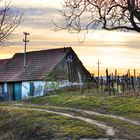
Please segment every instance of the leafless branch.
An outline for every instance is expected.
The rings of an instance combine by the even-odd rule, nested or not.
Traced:
[[[123,30],[123,29],[136,31],[140,33],[140,0],[65,0],[64,5],[64,10],[60,11],[61,16],[63,19],[63,24],[59,25],[59,27],[56,23],[56,27],[59,29],[68,29],[69,31],[76,30],[79,32],[82,30],[89,30],[97,28],[102,28],[108,30]],[[87,20],[83,20],[87,17],[88,17]]]
[[[21,21],[22,16],[23,14],[13,8],[12,7],[11,1],[7,2],[8,1],[1,0],[0,3],[0,44],[5,41],[11,38],[13,32],[19,25]]]

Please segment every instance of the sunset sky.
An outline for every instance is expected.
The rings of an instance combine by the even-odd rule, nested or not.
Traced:
[[[28,43],[28,51],[45,49],[71,46],[75,51],[87,69],[91,72],[97,73],[97,62],[99,58],[101,65],[100,64],[101,71],[101,75],[104,75],[105,69],[108,68],[112,73],[114,69],[118,69],[119,73],[123,73],[127,71],[127,69],[137,69],[137,74],[140,73],[140,34],[136,33],[126,32],[117,32],[101,31],[95,30],[97,31],[90,31],[89,34],[85,34],[85,31],[79,34],[69,33],[66,31],[62,31],[56,32],[51,29],[53,29],[52,25],[51,20],[57,21],[58,11],[61,7],[63,0],[12,0],[12,3],[18,7],[23,11],[24,15],[22,23],[16,30],[14,38],[3,45],[0,50],[0,58],[7,58],[12,57],[14,53],[19,52],[23,52],[24,48],[23,37],[24,39],[23,32],[25,31],[30,33],[29,39],[31,43]]]

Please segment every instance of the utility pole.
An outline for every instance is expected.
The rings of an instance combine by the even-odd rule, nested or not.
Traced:
[[[99,60],[98,61],[97,65],[98,63],[98,75],[97,88],[97,92],[99,88],[99,82],[100,70],[100,64],[101,64]]]
[[[26,68],[26,52],[27,44],[29,41],[28,39],[27,41],[27,36],[31,34],[30,33],[24,32],[23,33],[25,37],[23,40],[24,44],[25,42],[24,46],[25,44],[24,49],[24,68]]]

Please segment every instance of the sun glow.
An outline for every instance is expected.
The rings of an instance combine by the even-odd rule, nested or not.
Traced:
[[[127,41],[127,40],[124,35],[124,33],[120,32],[110,32],[109,34],[108,30],[103,38],[103,40],[109,42],[114,43],[119,42],[123,42]]]
[[[104,31],[98,30],[90,33],[89,32],[88,38],[92,39],[93,40],[94,39],[98,41],[99,42],[115,43],[119,43],[122,42],[120,43],[128,41],[129,32],[127,35],[125,32],[108,31],[106,31],[102,30]]]
[[[86,67],[90,72],[97,72],[97,64],[98,58],[101,62],[101,71],[104,72],[106,68],[113,69],[117,68],[118,69],[125,69],[125,72],[129,68],[140,68],[140,59],[139,55],[140,43],[140,37],[137,33],[127,32],[122,32],[99,30],[90,30],[87,35],[87,31],[84,31],[79,34],[73,33],[68,33],[67,31],[63,31],[55,32],[51,27],[51,19],[56,18],[57,14],[54,9],[59,7],[64,0],[12,0],[12,3],[18,6],[19,5],[21,9],[25,9],[25,14],[23,23],[17,28],[14,34],[16,34],[14,38],[8,42],[6,42],[5,46],[0,49],[0,59],[5,58],[12,57],[15,53],[24,51],[23,32],[26,31],[30,33],[30,35],[28,38],[30,41],[27,46],[27,51],[40,50],[52,48],[68,47],[71,46],[74,50],[80,59]],[[46,11],[43,9],[47,9]]]

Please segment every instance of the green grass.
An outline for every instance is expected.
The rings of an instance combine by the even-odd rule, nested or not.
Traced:
[[[91,115],[80,112],[74,111],[67,109],[61,108],[57,108],[46,106],[39,106],[29,105],[25,104],[27,105],[23,105],[23,107],[28,108],[34,108],[46,110],[46,109],[48,110],[60,112],[71,114],[78,116],[79,116],[83,117],[88,118],[99,121],[99,122],[103,122],[108,125],[111,126],[113,126],[114,129],[117,130],[115,136],[115,137],[123,139],[134,139],[139,140],[140,138],[140,133],[139,135],[140,130],[140,126],[138,125],[132,124],[128,122],[118,119],[109,117],[101,116]],[[74,127],[74,129],[65,128],[64,126],[65,130],[67,131],[73,135],[72,130],[78,135],[80,134],[78,132],[77,134],[77,130],[76,132]],[[85,130],[83,129],[84,130],[78,128],[75,128],[81,130],[80,131],[80,133],[83,133],[84,135]],[[91,132],[93,131],[89,131],[89,133]]]
[[[27,110],[23,109],[13,109],[9,107],[2,107],[1,105],[0,110],[0,140],[28,140],[26,139],[35,140],[39,140],[43,138],[43,137],[47,139],[54,138],[66,139],[70,138],[73,139],[77,139],[82,137],[87,138],[94,138],[103,137],[105,136],[105,132],[97,127],[93,125],[76,120],[65,117],[43,112]]]
[[[53,138],[65,139],[72,138],[70,139],[89,138],[95,138],[106,137],[105,132],[96,126],[92,125],[76,120],[65,117],[60,116],[49,113],[25,110],[21,109],[11,109],[10,106],[17,103],[21,103],[24,107],[35,108],[39,108],[57,111],[58,112],[64,112],[79,115],[85,117],[82,113],[73,112],[68,110],[50,108],[49,105],[51,106],[70,107],[74,108],[91,110],[98,111],[102,113],[107,113],[119,115],[134,120],[140,121],[140,97],[118,97],[108,96],[101,94],[93,93],[95,94],[89,94],[85,91],[82,95],[79,91],[67,92],[62,92],[57,95],[37,97],[31,98],[27,100],[15,102],[6,102],[0,104],[0,140],[8,140],[6,139],[15,140],[20,140],[22,137],[22,140],[27,139],[34,140],[38,140],[46,137],[46,139]],[[92,116],[88,115],[87,117],[93,119],[104,122],[110,126],[112,126],[117,129],[117,136],[120,138],[140,139],[140,127],[135,125],[130,124],[126,122],[108,117],[102,117]]]
[[[140,120],[140,97],[123,97],[97,96],[89,94],[81,94],[77,92],[72,92],[74,93],[68,92],[65,94],[60,94],[57,96],[46,96],[34,98],[31,98],[25,101],[27,103],[35,104],[40,105],[48,105],[59,106],[76,108],[92,110],[94,110],[105,113],[109,113],[126,116],[132,118],[134,117],[135,119]]]

